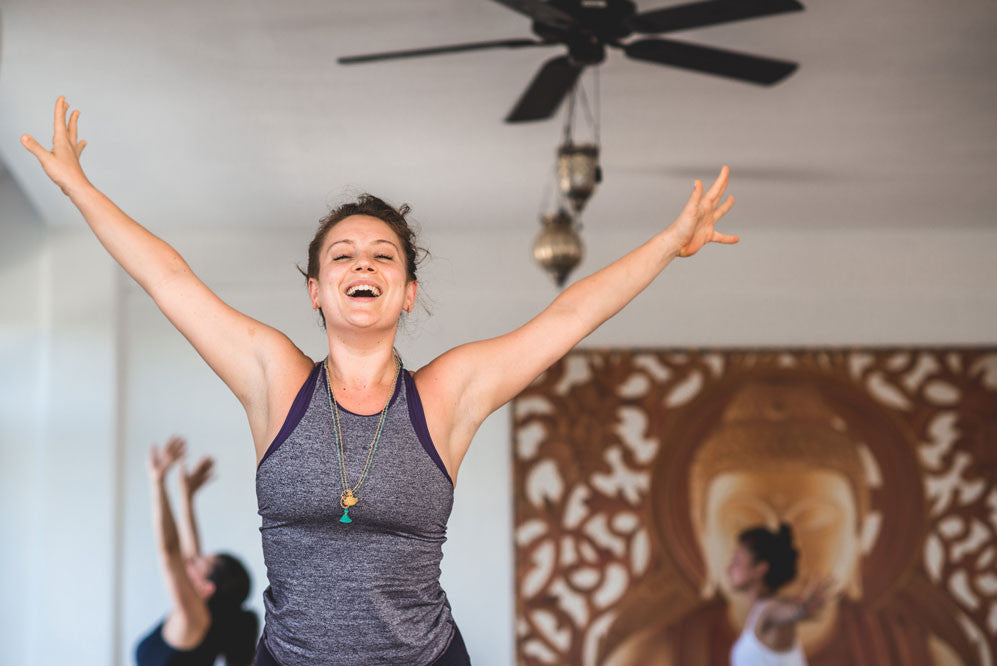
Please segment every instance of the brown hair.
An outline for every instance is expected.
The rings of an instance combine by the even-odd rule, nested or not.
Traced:
[[[790,523],[782,522],[777,531],[770,531],[764,526],[758,526],[744,530],[739,534],[738,543],[744,546],[751,553],[754,563],[764,562],[769,566],[764,576],[764,582],[769,592],[774,592],[797,577],[798,569],[799,550],[793,545],[793,531]]]
[[[409,281],[417,281],[416,267],[429,252],[416,244],[416,232],[405,218],[411,210],[406,203],[397,208],[377,197],[366,192],[359,196],[355,202],[342,204],[331,211],[319,221],[319,226],[308,248],[308,261],[306,270],[298,269],[306,279],[318,278],[319,270],[319,255],[328,232],[337,224],[346,218],[356,215],[364,215],[376,218],[386,223],[400,239],[406,262],[407,277]],[[325,324],[324,313],[319,309],[323,327]]]

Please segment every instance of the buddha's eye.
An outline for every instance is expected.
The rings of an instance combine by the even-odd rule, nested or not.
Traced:
[[[722,514],[722,519],[727,531],[735,534],[747,528],[762,525],[766,525],[769,521],[769,516],[757,506],[734,505],[726,507]]]
[[[840,513],[839,509],[834,505],[815,501],[804,504],[789,512],[791,522],[799,529],[803,531],[812,531],[821,529],[833,524]]]

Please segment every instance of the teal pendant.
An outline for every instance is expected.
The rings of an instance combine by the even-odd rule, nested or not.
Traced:
[[[349,510],[348,509],[344,509],[344,513],[339,522],[344,523],[352,523],[352,521],[349,516],[348,512]]]

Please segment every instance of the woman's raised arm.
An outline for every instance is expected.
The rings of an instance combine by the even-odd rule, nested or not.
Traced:
[[[718,178],[704,194],[702,182],[695,181],[694,189],[679,216],[672,224],[645,243],[608,266],[570,286],[536,317],[521,327],[500,337],[460,346],[440,356],[419,372],[420,393],[425,393],[439,416],[436,431],[449,439],[445,445],[454,467],[461,461],[474,432],[487,415],[515,396],[542,372],[606,320],[618,312],[638,294],[677,256],[690,257],[710,242],[729,244],[738,242],[738,237],[717,232],[713,225],[733,207],[733,196],[721,202],[728,183],[729,170],[724,166]]]
[[[165,474],[184,455],[185,440],[173,435],[161,449],[154,445],[150,448],[147,459],[147,471],[150,482],[153,527],[163,578],[173,606],[163,625],[163,637],[171,645],[179,649],[191,649],[199,644],[210,626],[211,618],[206,602],[196,588],[187,573],[178,535],[165,485]]]
[[[22,143],[39,161],[46,173],[75,204],[105,249],[153,299],[172,324],[188,339],[202,357],[246,407],[258,451],[271,433],[270,422],[283,420],[284,413],[270,415],[274,409],[270,384],[288,369],[296,376],[288,381],[292,385],[302,369],[306,376],[311,363],[283,334],[246,316],[227,305],[205,286],[173,248],[129,217],[89,182],[78,160],[86,144],[77,137],[79,111],[73,111],[67,122],[68,103],[60,96],[55,107],[53,147],[48,151],[29,135],[21,136]]]
[[[819,614],[828,602],[830,592],[833,587],[833,580],[829,578],[811,580],[805,585],[798,596],[777,598],[770,601],[759,618],[756,627],[756,632],[764,633],[772,629],[796,624],[801,621],[812,619]]]
[[[197,463],[192,471],[188,472],[185,460],[180,462],[178,479],[180,508],[178,531],[182,556],[186,559],[201,555],[200,537],[194,504],[194,499],[201,487],[213,477],[214,460],[208,456],[204,456]]]

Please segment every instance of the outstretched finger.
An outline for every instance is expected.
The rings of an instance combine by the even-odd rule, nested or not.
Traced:
[[[683,213],[690,213],[694,214],[698,208],[702,195],[703,189],[703,185],[701,181],[695,179],[694,184],[694,188],[687,201],[684,208]]]
[[[735,235],[724,234],[716,232],[715,231],[713,236],[712,241],[717,242],[723,244],[735,244],[739,242],[739,236]]]
[[[70,115],[68,130],[69,132],[69,137],[71,145],[75,146],[77,142],[77,129],[79,113],[79,110],[74,110]]]
[[[43,161],[50,154],[48,150],[38,143],[34,138],[27,134],[23,134],[21,138],[22,145],[34,155],[39,161]]]
[[[724,216],[732,207],[735,201],[733,196],[728,196],[727,198],[715,211],[714,219],[718,220]]]
[[[65,96],[60,96],[56,103],[54,115],[54,137],[63,137],[67,129],[66,113],[68,106],[64,97]]]
[[[705,195],[711,201],[718,201],[725,191],[729,180],[729,169],[725,164],[721,169],[720,173]]]

